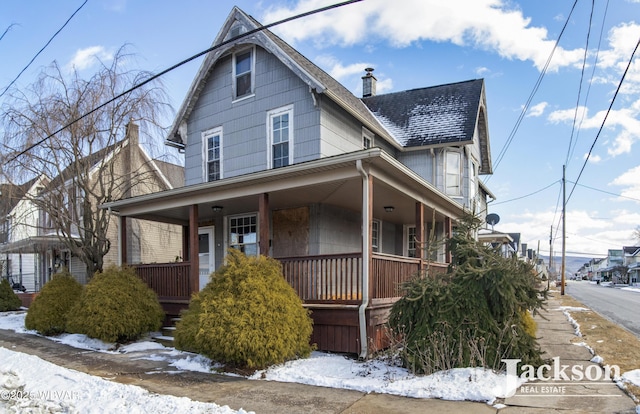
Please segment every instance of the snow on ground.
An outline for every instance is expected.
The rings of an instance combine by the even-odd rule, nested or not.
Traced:
[[[633,292],[640,293],[640,288],[638,287],[622,287],[621,290],[631,291]]]
[[[290,382],[368,392],[384,393],[417,398],[437,398],[449,400],[463,400],[482,401],[492,404],[499,398],[511,395],[525,380],[479,368],[463,368],[440,372],[426,376],[417,376],[391,362],[376,359],[362,362],[339,355],[314,352],[309,358],[292,361],[253,373],[248,379]],[[14,390],[30,392],[30,399],[15,401],[11,404],[35,404],[44,409],[61,410],[71,407],[71,411],[83,412],[87,408],[104,407],[104,412],[116,410],[130,412],[202,412],[227,413],[236,412],[229,408],[196,402],[185,398],[152,394],[136,386],[119,384],[56,366],[36,357],[0,348],[0,358],[3,362],[0,372],[0,409],[7,407],[1,404],[8,404],[2,393]],[[76,334],[65,334],[47,338],[77,348],[99,352],[125,354],[131,358],[166,362],[171,369],[153,372],[172,373],[186,371],[210,372],[223,367],[200,355],[181,351],[147,340],[143,340],[120,347]],[[6,329],[25,334],[37,335],[36,331],[29,331],[24,328],[24,312],[0,313],[0,329]],[[580,337],[580,325],[571,317],[570,312],[584,311],[589,309],[572,307],[560,307],[573,326]],[[640,369],[623,373],[622,381],[640,385]],[[602,362],[595,355],[592,362]],[[21,406],[15,405],[18,411],[23,411]],[[50,395],[57,391],[59,395]]]

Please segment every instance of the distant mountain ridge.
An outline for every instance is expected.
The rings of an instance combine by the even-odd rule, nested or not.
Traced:
[[[572,274],[577,272],[579,268],[592,259],[590,257],[570,256],[565,256],[565,270],[567,274]],[[552,264],[554,268],[559,273],[561,270],[562,257],[554,255]],[[540,255],[540,257],[544,259],[548,267],[549,264],[549,256]]]

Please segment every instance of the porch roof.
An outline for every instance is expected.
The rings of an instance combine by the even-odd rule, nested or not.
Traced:
[[[50,249],[65,249],[66,245],[55,235],[46,235],[44,236],[34,236],[13,242],[2,244],[0,246],[0,254],[16,254],[21,253],[23,254],[38,253],[46,251]]]
[[[359,160],[366,172],[374,178],[374,217],[380,217],[400,223],[411,223],[415,218],[415,202],[420,202],[441,216],[457,218],[463,214],[463,206],[445,195],[434,186],[378,147],[296,164],[281,168],[262,171],[130,198],[106,203],[99,207],[130,217],[184,225],[188,225],[189,209],[191,205],[198,205],[200,218],[210,213],[213,206],[222,206],[225,214],[235,214],[252,210],[248,205],[254,202],[257,210],[259,194],[270,193],[270,208],[276,209],[315,203],[328,203],[359,211],[362,204],[360,195],[362,187],[361,174],[355,166]],[[384,210],[387,206],[394,206],[392,214]]]

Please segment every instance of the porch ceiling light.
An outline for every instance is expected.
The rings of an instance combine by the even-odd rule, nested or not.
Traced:
[[[394,211],[394,206],[384,206],[384,210],[389,213]]]
[[[223,207],[221,206],[215,205],[211,207],[213,212],[218,212],[222,211]]]

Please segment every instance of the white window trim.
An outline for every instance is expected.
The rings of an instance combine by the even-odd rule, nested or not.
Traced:
[[[224,216],[223,225],[224,237],[225,251],[233,247],[232,246],[230,238],[230,227],[231,219],[252,216],[256,216],[256,250],[258,255],[260,255],[260,223],[259,212],[255,211],[251,212],[246,212],[246,213]]]
[[[371,239],[372,248],[373,252],[381,252],[382,242],[382,221],[378,219],[373,219],[372,222],[372,226],[377,226],[377,244],[373,244],[373,228],[372,228]]]
[[[207,140],[209,136],[216,135],[220,135],[220,155],[219,159],[220,165],[220,180],[224,178],[223,169],[223,128],[220,126],[205,131],[201,133],[202,149],[202,178],[203,182],[209,182],[208,177],[208,155]]]
[[[370,131],[364,127],[362,127],[362,145],[364,149],[370,148],[374,147],[374,136],[373,132]],[[365,147],[365,140],[369,140],[369,147]]]
[[[273,169],[273,143],[272,118],[281,115],[285,113],[289,113],[289,135],[288,144],[289,151],[288,158],[288,165],[292,165],[294,159],[293,155],[294,149],[294,118],[293,105],[288,105],[283,107],[271,110],[267,112],[266,125],[267,147],[267,169]]]
[[[403,254],[405,257],[409,257],[409,233],[410,229],[416,229],[416,225],[404,225],[403,232]],[[418,247],[416,244],[416,249],[417,251]]]
[[[444,191],[446,195],[454,197],[461,197],[463,194],[462,185],[463,187],[463,171],[462,173],[463,160],[462,153],[459,151],[446,150],[444,153]],[[448,185],[447,181],[448,171],[448,154],[456,154],[459,158],[459,167],[457,172],[458,190],[455,194],[448,191]]]
[[[240,101],[255,96],[255,73],[256,53],[256,49],[254,45],[252,47],[239,50],[233,53],[232,64],[232,93],[233,95],[232,102]],[[251,52],[251,91],[249,94],[238,97],[236,87],[236,55],[244,53],[248,50],[252,51]]]

